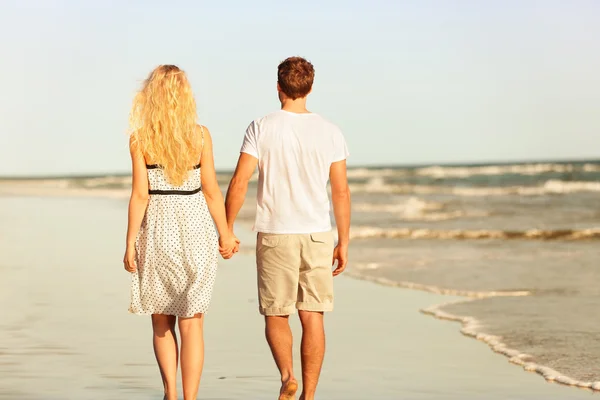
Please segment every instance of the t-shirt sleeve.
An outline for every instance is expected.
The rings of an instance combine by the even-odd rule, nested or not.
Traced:
[[[334,150],[333,155],[332,162],[336,162],[344,160],[348,158],[349,154],[347,144],[343,135],[340,130],[336,130],[334,137]]]
[[[258,159],[258,149],[256,137],[256,125],[253,121],[248,127],[246,131],[244,139],[240,152],[248,154]]]

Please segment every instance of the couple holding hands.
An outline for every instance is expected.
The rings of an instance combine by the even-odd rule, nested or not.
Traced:
[[[350,219],[350,194],[346,174],[347,145],[339,128],[322,117],[306,110],[306,100],[313,87],[314,66],[302,57],[291,57],[279,64],[277,87],[281,109],[251,123],[247,128],[237,166],[224,202],[216,177],[211,136],[207,128],[197,124],[196,106],[190,85],[184,72],[174,65],[161,65],[152,72],[135,98],[130,119],[131,128],[130,147],[133,173],[124,264],[132,279],[130,313],[152,316],[153,345],[163,382],[165,400],[177,400],[177,368],[181,364],[184,400],[196,399],[204,360],[203,317],[209,306],[216,275],[219,251],[226,260],[239,250],[239,241],[233,233],[234,221],[244,202],[249,182],[257,167],[259,172],[254,230],[257,234],[256,256],[258,283],[259,311],[265,318],[267,340],[281,376],[280,400],[294,400],[299,385],[293,371],[292,336],[287,318],[297,310],[302,324],[302,387],[300,400],[314,399],[325,350],[323,313],[333,309],[333,277],[343,271],[347,263]],[[331,198],[338,235],[337,245],[332,232],[327,182],[331,183]],[[181,345],[179,349],[175,326],[179,327]]]

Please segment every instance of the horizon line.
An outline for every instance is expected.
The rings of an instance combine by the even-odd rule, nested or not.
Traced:
[[[549,159],[527,160],[512,160],[496,161],[456,162],[425,163],[407,164],[375,164],[349,165],[347,170],[366,169],[407,168],[421,168],[437,166],[444,167],[474,167],[498,165],[539,164],[554,163],[558,164],[579,163],[600,163],[600,158],[591,159],[589,158],[582,158],[580,159]],[[45,175],[41,174],[33,175],[0,175],[0,180],[10,180],[63,179],[85,179],[105,177],[122,177],[131,176],[131,171],[115,171],[111,172],[107,172],[72,174],[51,174]],[[235,169],[216,169],[216,174],[232,174]]]

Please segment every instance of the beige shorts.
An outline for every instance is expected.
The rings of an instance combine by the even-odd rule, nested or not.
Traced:
[[[333,310],[333,287],[332,264],[334,241],[331,231],[309,234],[273,234],[259,233],[257,239],[257,266],[259,309],[261,314],[268,316],[289,315],[294,313],[296,309],[300,310],[322,312]]]

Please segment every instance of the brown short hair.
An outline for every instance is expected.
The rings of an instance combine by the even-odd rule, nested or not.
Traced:
[[[314,68],[312,64],[304,58],[298,57],[289,57],[278,65],[278,81],[281,91],[293,100],[307,96],[311,91],[314,79]]]

